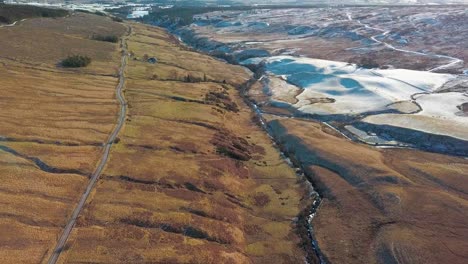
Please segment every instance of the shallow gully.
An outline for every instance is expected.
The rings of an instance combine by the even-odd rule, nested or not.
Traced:
[[[254,75],[252,78],[243,85],[240,92],[243,99],[255,114],[257,121],[267,134],[271,140],[275,148],[280,154],[283,160],[293,169],[294,169],[298,178],[306,180],[309,190],[309,196],[312,201],[312,203],[308,210],[306,219],[302,219],[303,223],[298,223],[306,225],[307,229],[307,235],[309,240],[309,244],[312,250],[315,255],[314,258],[311,255],[306,257],[305,263],[312,264],[310,261],[312,259],[317,259],[319,264],[325,264],[327,263],[324,256],[320,250],[318,242],[315,238],[312,222],[321,204],[321,196],[314,189],[313,184],[310,179],[305,174],[301,164],[298,164],[295,160],[290,158],[288,153],[282,151],[279,143],[274,136],[273,132],[267,125],[260,109],[253,101],[248,98],[247,93],[251,85],[257,81]]]

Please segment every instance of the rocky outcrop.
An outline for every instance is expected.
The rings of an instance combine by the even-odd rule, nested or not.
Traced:
[[[468,103],[464,103],[462,104],[458,106],[457,106],[460,110],[462,112],[465,114],[468,114]]]

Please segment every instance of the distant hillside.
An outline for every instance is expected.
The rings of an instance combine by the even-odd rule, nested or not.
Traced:
[[[9,24],[22,19],[36,17],[62,17],[68,15],[68,11],[64,10],[56,9],[52,9],[40,7],[33,6],[19,5],[12,5],[0,4],[0,23],[4,23]]]
[[[265,0],[261,1],[255,0],[239,0],[235,2],[240,2],[246,4],[330,4],[334,5],[341,4],[383,4],[387,5],[400,4],[458,4],[467,4],[468,0],[343,0],[304,0],[300,1],[294,0]]]

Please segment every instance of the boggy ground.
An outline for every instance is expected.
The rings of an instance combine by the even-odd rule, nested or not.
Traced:
[[[256,123],[252,112],[240,97],[237,88],[251,76],[243,68],[229,65],[181,46],[175,39],[161,29],[132,23],[133,33],[128,40],[128,49],[132,55],[127,66],[125,95],[129,108],[127,121],[111,154],[110,161],[95,189],[59,261],[65,263],[99,262],[106,263],[303,263],[305,255],[295,219],[311,203],[303,183],[281,157],[265,133]],[[147,63],[146,57],[159,59],[156,64]]]
[[[468,207],[468,164],[467,159],[405,149],[378,149],[349,141],[327,127],[315,122],[295,119],[279,119],[270,116],[268,124],[284,149],[303,165],[306,172],[317,186],[318,190],[323,196],[323,201],[313,222],[316,237],[323,254],[332,263],[466,263],[468,243],[467,217]]]
[[[74,14],[65,18],[47,18],[28,19],[13,26],[0,28],[0,180],[0,263],[38,263],[46,261],[55,246],[56,241],[84,188],[101,155],[102,144],[106,140],[116,121],[118,105],[114,95],[117,82],[116,74],[120,59],[118,44],[89,40],[91,34],[114,34],[119,36],[125,32],[125,27],[106,18],[82,14]],[[86,69],[69,70],[56,66],[62,59],[73,53],[90,56],[94,61]]]

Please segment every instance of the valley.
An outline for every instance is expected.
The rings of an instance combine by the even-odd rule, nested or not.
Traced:
[[[195,15],[193,24],[172,29],[184,41],[195,48],[232,63],[246,66],[258,75],[259,84],[250,90],[250,97],[266,113],[278,113],[292,117],[310,118],[327,123],[354,140],[379,147],[407,147],[454,155],[466,156],[468,147],[466,140],[467,123],[464,105],[468,104],[468,78],[465,74],[465,48],[462,38],[467,34],[461,25],[468,20],[461,6],[420,7],[366,7],[259,9],[243,11],[216,11]],[[155,24],[162,23],[170,28],[175,26],[156,20]],[[456,34],[445,34],[453,29]],[[433,43],[436,38],[440,43]]]
[[[250,78],[251,73],[241,67],[229,65],[189,50],[163,30],[134,23],[116,23],[109,18],[80,13],[72,13],[63,19],[30,19],[2,31],[2,76],[6,89],[2,89],[1,174],[4,179],[1,189],[2,203],[0,261],[8,263],[75,263],[82,262],[133,263],[145,262],[162,263],[248,263],[260,262],[291,263],[315,258],[308,244],[303,214],[313,202],[306,179],[299,177],[273,146],[240,96],[237,88]],[[55,64],[67,55],[70,50],[94,58],[89,67],[79,69],[66,69]],[[114,34],[126,39],[122,45],[89,39],[94,34]],[[43,41],[38,41],[37,48],[52,51],[44,54],[32,46],[15,44],[32,42],[27,31],[42,32]],[[152,65],[144,57],[158,57],[158,63]],[[48,35],[60,35],[58,42],[50,42]],[[123,87],[123,100],[119,103],[116,96]],[[119,115],[125,117],[120,131]]]
[[[197,13],[190,24],[183,24],[179,20],[151,15],[138,21],[123,20],[100,9],[55,11],[53,16],[33,9],[19,13],[0,25],[0,108],[0,262],[5,263],[345,263],[465,263],[467,258],[468,166],[466,49],[466,11],[456,5],[435,7],[245,8]],[[81,67],[67,67],[64,60],[77,59]]]
[[[463,40],[463,28],[455,25],[467,19],[450,19],[464,14],[461,8],[445,7],[451,11],[444,12],[428,7],[423,10],[397,7],[393,8],[277,9],[263,9],[243,11],[217,11],[196,15],[192,24],[187,26],[171,24],[169,20],[153,21],[167,27],[190,46],[236,65],[242,65],[255,72],[244,92],[269,134],[296,166],[300,167],[321,197],[321,203],[312,222],[313,232],[324,262],[339,263],[463,263],[466,256],[457,254],[466,243],[466,188],[467,164],[466,113],[462,110],[467,101],[467,78],[464,74]],[[439,38],[434,36],[434,27],[417,25],[418,33],[413,33],[397,20],[419,23],[440,23],[445,30],[452,26],[461,33]],[[436,46],[443,51],[436,51],[431,43],[434,39],[447,41]],[[421,32],[431,29],[431,39],[420,39],[428,34]],[[413,40],[403,43],[404,34],[415,34],[406,38]],[[435,14],[445,14],[436,18]]]

